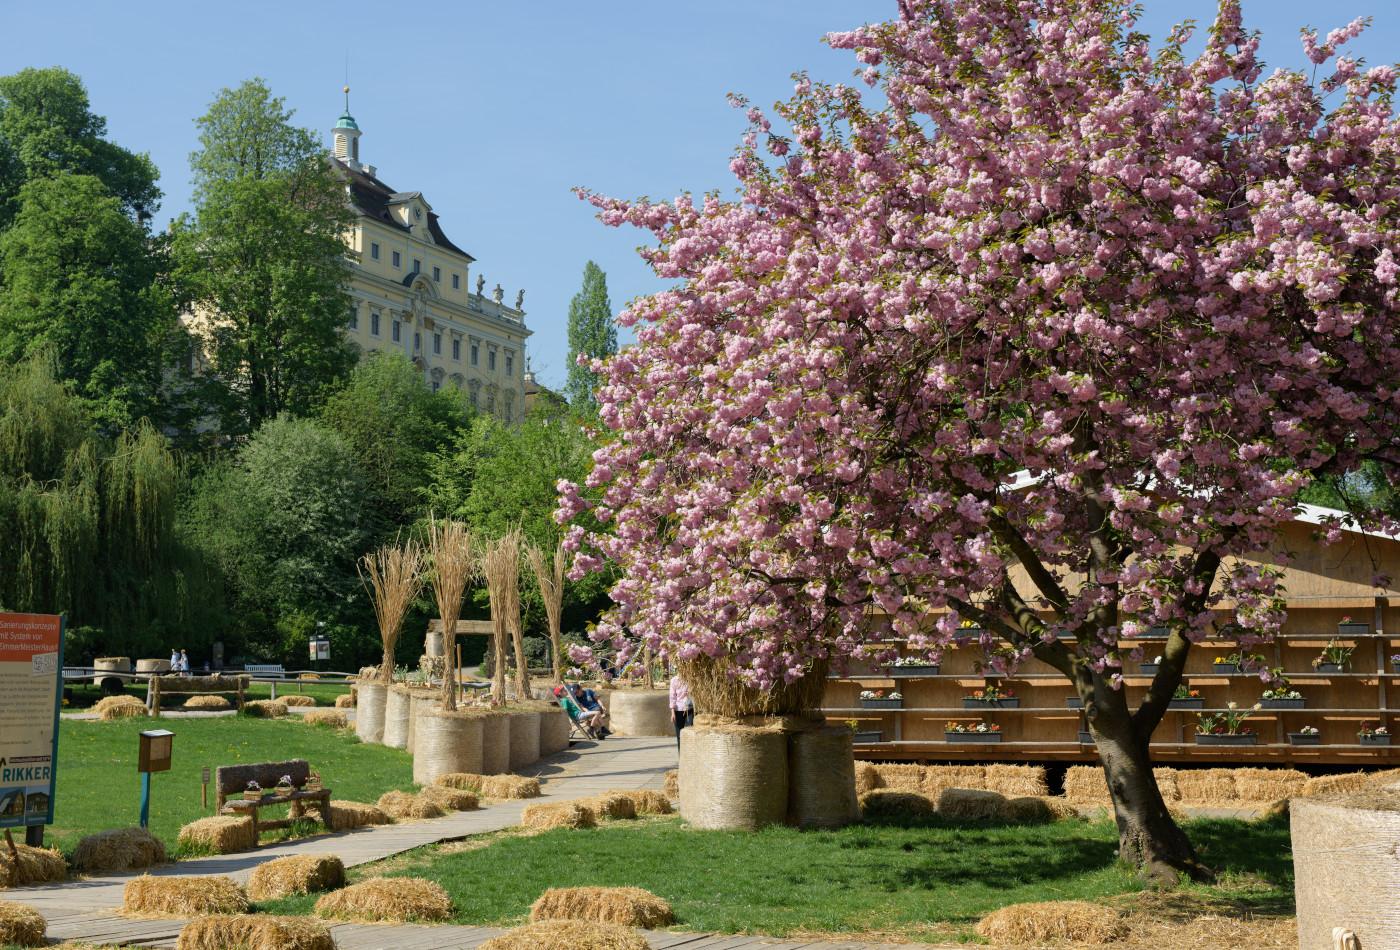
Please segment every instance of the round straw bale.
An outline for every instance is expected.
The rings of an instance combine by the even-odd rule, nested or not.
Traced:
[[[633,819],[637,817],[636,804],[630,797],[610,792],[606,792],[599,795],[584,799],[579,802],[592,810],[599,820],[622,820]]]
[[[335,697],[335,707],[343,709],[355,707],[355,697],[353,692],[339,695]]]
[[[47,926],[45,918],[25,905],[10,901],[0,901],[0,945],[11,945],[19,947],[35,947],[44,946],[47,942],[45,938]]]
[[[681,787],[680,810],[683,817],[698,829],[753,830],[784,821],[787,810],[789,781],[788,774],[787,736],[781,731],[743,726],[720,728],[698,725],[681,731],[680,771],[687,777]]]
[[[908,764],[888,763],[878,763],[874,766],[882,782],[878,787],[894,790],[918,792],[923,790],[923,782],[927,771],[924,766]]]
[[[874,764],[869,762],[854,762],[854,769],[856,789],[858,795],[883,787],[881,778],[878,770]]]
[[[547,889],[531,906],[530,922],[549,920],[577,920],[625,925],[649,929],[655,929],[672,925],[675,919],[671,906],[667,901],[644,889],[633,887],[572,887]]]
[[[999,793],[1007,797],[1027,797],[1048,795],[1045,769],[1041,766],[1002,764],[988,764],[985,770],[985,785],[979,787]]]
[[[407,749],[411,698],[407,687],[393,685],[386,692],[382,740],[384,745],[394,748]]]
[[[483,717],[438,709],[426,708],[421,713],[415,726],[413,777],[417,784],[431,784],[441,775],[453,773],[480,773],[483,768],[483,731],[486,721]]]
[[[317,916],[364,922],[442,921],[450,917],[453,909],[450,898],[442,886],[431,880],[408,877],[375,877],[324,895],[316,901],[314,911]]]
[[[1298,929],[1298,947],[1331,947],[1334,927],[1353,931],[1362,948],[1400,947],[1400,914],[1392,896],[1400,891],[1400,865],[1394,858],[1400,851],[1400,791],[1374,789],[1327,799],[1298,798],[1292,801],[1290,819]]]
[[[188,697],[183,704],[183,709],[211,711],[219,711],[231,709],[232,705],[225,696],[210,694],[202,694]]]
[[[144,875],[128,881],[124,888],[122,913],[131,916],[158,917],[191,917],[209,914],[231,914],[246,913],[249,909],[249,901],[243,889],[230,878],[223,876],[184,877]]]
[[[515,771],[533,764],[540,758],[540,727],[541,713],[533,710],[513,710],[508,718],[510,732],[509,749],[509,771]]]
[[[175,950],[336,950],[336,944],[328,929],[320,922],[303,917],[279,916],[262,914],[209,915],[191,922],[181,929]]]
[[[389,824],[393,821],[384,811],[376,806],[348,800],[331,800],[329,814],[330,829],[334,831],[350,830],[356,828]]]
[[[345,869],[341,859],[333,855],[291,855],[256,865],[249,878],[247,888],[248,897],[256,901],[273,900],[289,896],[329,891],[345,886]]]
[[[533,804],[526,807],[522,813],[521,823],[523,827],[533,830],[548,830],[556,828],[591,828],[597,825],[597,814],[580,800],[566,802]]]
[[[499,710],[494,710],[489,713],[479,714],[483,725],[482,742],[482,763],[480,771],[487,775],[506,773],[510,771],[510,745],[511,731],[509,714]],[[473,771],[465,767],[457,770],[464,771]]]
[[[540,757],[552,755],[567,750],[569,746],[570,722],[567,715],[556,706],[553,710],[540,712]]]
[[[225,854],[251,850],[257,846],[257,838],[251,817],[220,815],[199,819],[183,826],[180,830],[177,841],[180,847],[188,851],[217,854]]]
[[[787,822],[803,828],[840,827],[858,819],[859,811],[855,782],[851,731],[844,726],[822,726],[794,732],[789,740],[789,794]]]
[[[859,800],[862,816],[867,820],[916,820],[930,818],[934,813],[933,803],[927,796],[914,792],[905,792],[883,789],[877,789],[861,796]]]
[[[313,707],[317,706],[317,702],[313,696],[301,694],[289,694],[281,697],[278,701],[289,707]]]
[[[1004,817],[1008,799],[999,793],[986,790],[962,789],[946,789],[941,793],[937,803],[937,811],[941,816],[956,820],[998,820]]]
[[[419,793],[421,797],[430,801],[449,811],[459,811],[472,810],[478,808],[478,798],[476,794],[468,791],[437,785],[423,786]]]
[[[654,790],[609,790],[598,797],[610,796],[618,796],[627,798],[632,802],[637,816],[648,815],[664,815],[673,813],[673,808],[669,799],[661,792]]]
[[[67,877],[67,864],[58,851],[20,844],[15,844],[18,861],[14,860],[8,852],[8,845],[0,845],[0,888],[9,888],[41,883],[60,881]]]
[[[1092,946],[1111,942],[1126,936],[1128,929],[1118,911],[1100,904],[1084,901],[1056,901],[1009,905],[983,917],[976,927],[976,934],[999,943],[1020,946],[1041,944],[1049,940],[1073,942],[1075,946]]]
[[[418,688],[410,691],[407,743],[406,749],[411,753],[416,753],[416,748],[418,725],[419,720],[427,711],[440,708],[441,694],[436,690]]]
[[[385,707],[388,689],[384,683],[361,681],[357,683],[356,733],[363,742],[382,742],[385,722]]]
[[[673,769],[666,772],[664,778],[664,792],[668,798],[675,800],[679,799],[680,795],[679,786],[679,769]]]
[[[125,718],[141,717],[147,714],[146,706],[138,697],[126,694],[104,697],[93,706],[94,711],[102,721],[110,721]]]
[[[86,872],[119,871],[143,869],[166,861],[166,850],[164,844],[145,829],[136,827],[110,830],[82,837],[73,851],[72,860],[74,869]]]
[[[335,729],[343,729],[348,728],[348,720],[343,710],[334,709],[318,709],[311,709],[301,717],[305,724]]]
[[[377,805],[384,813],[397,820],[416,820],[443,817],[447,811],[436,802],[424,796],[396,790],[385,793],[378,799]]]
[[[674,734],[674,723],[669,704],[669,693],[664,690],[637,690],[606,690],[602,691],[609,717],[610,729],[620,737],[670,736]]]
[[[570,920],[554,920],[529,924],[509,931],[482,944],[478,950],[648,950],[649,945],[645,937],[637,930],[622,925]]]
[[[484,779],[480,774],[468,773],[447,773],[438,776],[433,780],[433,784],[448,788],[465,790],[480,794]]]
[[[281,718],[288,715],[288,705],[280,700],[254,700],[244,704],[243,710],[244,714],[257,718]]]
[[[480,796],[485,798],[496,799],[525,799],[539,797],[541,793],[540,783],[537,778],[506,774],[501,775],[487,775],[482,777]]]
[[[1308,775],[1295,769],[1239,768],[1233,770],[1237,798],[1242,801],[1270,803],[1299,794],[1308,780]]]

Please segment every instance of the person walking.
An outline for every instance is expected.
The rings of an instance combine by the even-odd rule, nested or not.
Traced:
[[[172,648],[172,652],[169,663],[170,663],[170,673],[179,673],[180,656],[180,652],[177,648]]]
[[[182,649],[180,651],[180,668],[182,675],[187,677],[191,675],[190,662],[186,650]]]
[[[694,710],[693,703],[689,695],[687,685],[678,672],[670,679],[669,690],[669,702],[672,713],[676,736],[677,748],[680,749],[680,736],[683,729],[694,724]]]

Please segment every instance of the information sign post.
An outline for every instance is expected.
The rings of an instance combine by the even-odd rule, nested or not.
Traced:
[[[54,615],[0,613],[0,829],[25,826],[28,843],[42,842],[43,826],[53,823],[59,713],[62,697],[62,658],[64,618]]]

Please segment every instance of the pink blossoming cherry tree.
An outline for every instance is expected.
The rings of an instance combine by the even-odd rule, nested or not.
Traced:
[[[1393,68],[1365,68],[1338,52],[1364,25],[1302,38],[1314,72],[1265,71],[1234,0],[1223,2],[1199,57],[1184,54],[1191,28],[1179,27],[1155,53],[1126,0],[901,0],[894,21],[828,37],[834,47],[852,50],[881,101],[798,77],[794,98],[776,107],[787,136],[749,107],[750,130],[731,163],[742,198],[628,202],[587,194],[607,224],[647,228],[657,241],[644,255],[675,288],[635,301],[622,317],[639,341],[602,366],[601,418],[613,432],[585,486],[562,484],[561,520],[591,509],[607,530],[572,529],[579,574],[609,559],[619,568],[615,609],[595,638],[636,638],[677,661],[717,658],[745,685],[769,690],[868,651],[890,658],[889,633],[933,659],[973,620],[994,667],[1008,670],[1032,656],[1063,672],[1082,698],[1115,806],[1123,856],[1159,879],[1208,874],[1168,812],[1152,776],[1148,746],[1196,640],[1229,635],[1246,646],[1269,639],[1283,618],[1275,577],[1232,556],[1269,547],[1309,481],[1372,460],[1397,461],[1400,197]],[[1171,631],[1153,684],[1134,709],[1122,689],[1119,638],[1158,624]]]

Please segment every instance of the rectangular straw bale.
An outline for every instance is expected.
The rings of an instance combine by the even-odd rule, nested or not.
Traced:
[[[952,788],[987,789],[987,766],[977,764],[955,765],[930,766],[923,768],[923,776],[918,791],[936,801],[938,797],[945,789]]]
[[[484,798],[503,799],[522,799],[539,797],[540,793],[539,779],[509,774],[483,776],[480,793]]]
[[[548,830],[558,828],[591,828],[597,825],[597,814],[582,801],[568,801],[557,803],[538,803],[527,806],[522,813],[521,823],[523,827],[533,830]]]
[[[301,717],[303,722],[308,725],[318,726],[335,729],[343,729],[348,728],[348,719],[343,711],[335,709],[318,709],[310,710]]]
[[[251,906],[243,888],[227,876],[177,877],[144,875],[128,881],[124,888],[121,912],[125,915],[149,917],[193,917],[211,914],[247,913]]]
[[[1221,802],[1237,800],[1237,792],[1234,773],[1231,769],[1217,768],[1203,768],[1201,769],[1179,769],[1176,774],[1176,779],[1181,795],[1181,801],[1185,803],[1200,802]]]
[[[257,839],[251,817],[219,815],[200,819],[181,827],[177,840],[180,846],[186,849],[216,854],[226,854],[249,850],[257,847]]]
[[[166,861],[166,851],[163,843],[144,829],[135,827],[109,830],[86,836],[79,841],[73,852],[73,867],[86,872],[119,871],[142,869]]]
[[[942,817],[955,820],[987,820],[1004,818],[1008,799],[1004,796],[994,791],[954,788],[949,788],[942,792],[937,801],[937,812]]]
[[[478,798],[476,794],[469,791],[437,785],[429,785],[422,788],[418,795],[435,803],[444,809],[450,811],[460,811],[473,810],[478,807]]]
[[[280,916],[264,914],[208,915],[190,922],[181,930],[176,945],[176,950],[280,950],[336,950],[336,944],[328,929],[318,921],[303,917]]]
[[[445,773],[438,776],[433,780],[433,784],[444,787],[474,792],[479,794],[483,785],[484,777],[478,774],[456,772],[458,773]]]
[[[855,765],[855,779],[857,795],[861,795],[882,787],[882,780],[876,766],[872,762],[858,761]]]
[[[146,706],[138,697],[127,694],[104,697],[91,707],[101,720],[108,721],[124,718],[142,717],[147,714]]]
[[[1070,766],[1066,771],[1064,786],[1066,800],[1074,803],[1095,804],[1109,804],[1110,798],[1103,770],[1099,766]]]
[[[627,796],[609,792],[605,792],[599,795],[580,800],[580,803],[591,809],[599,819],[614,820],[636,819],[637,815],[635,802]]]
[[[664,792],[668,798],[674,800],[679,798],[679,772],[675,768],[666,772],[664,780]]]
[[[1040,766],[1001,764],[991,764],[986,766],[985,785],[971,787],[981,787],[1008,797],[1035,797],[1048,795],[1045,767]]]
[[[345,869],[341,859],[333,855],[294,854],[262,863],[254,868],[247,884],[247,893],[252,900],[259,901],[273,900],[291,896],[329,891],[345,885]]]
[[[1177,770],[1169,767],[1158,767],[1153,769],[1153,775],[1164,801],[1168,803],[1179,802],[1182,796],[1177,779]]]
[[[384,813],[397,820],[418,820],[442,817],[447,811],[435,801],[425,796],[395,790],[386,793],[379,798],[376,804]]]
[[[329,818],[331,831],[349,830],[369,826],[385,825],[392,822],[392,818],[377,806],[348,800],[334,800],[330,801]]]
[[[1368,788],[1374,780],[1373,774],[1364,772],[1350,772],[1337,774],[1318,776],[1307,779],[1299,793],[1299,797],[1310,798],[1352,793]]]
[[[302,694],[288,694],[281,697],[278,701],[289,707],[316,707],[317,703],[314,697]]]
[[[67,863],[58,851],[19,844],[15,845],[18,861],[14,861],[8,852],[8,846],[0,842],[0,888],[8,888],[63,880],[67,874]]]
[[[925,771],[925,767],[919,765],[905,764],[877,763],[875,768],[881,779],[883,788],[899,791],[917,792],[921,791]]]
[[[280,718],[288,715],[288,706],[280,700],[256,700],[245,703],[243,709],[244,714],[256,718]]]
[[[353,692],[344,694],[336,696],[334,704],[336,708],[342,709],[355,707],[355,696]]]
[[[1240,768],[1233,770],[1238,800],[1270,803],[1298,795],[1308,780],[1308,775],[1295,769]]]

